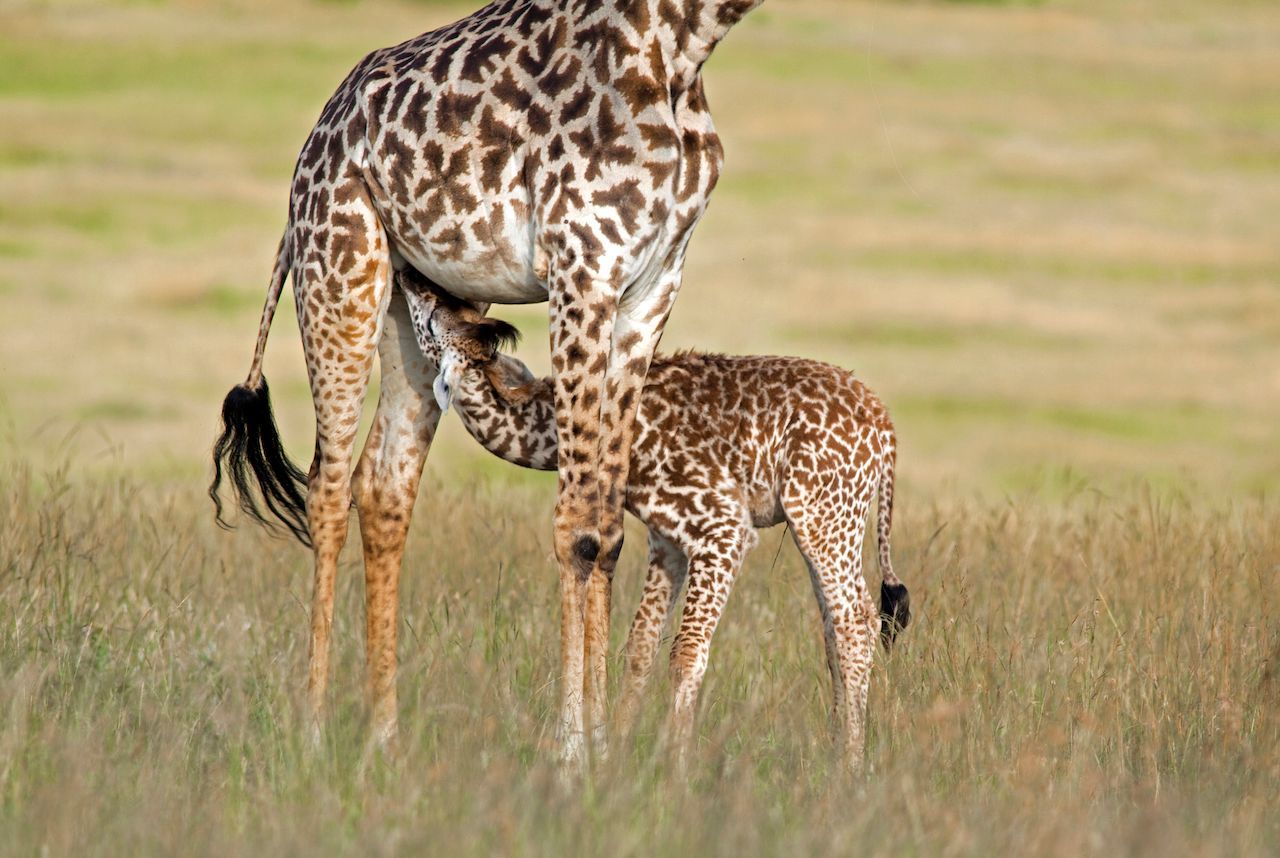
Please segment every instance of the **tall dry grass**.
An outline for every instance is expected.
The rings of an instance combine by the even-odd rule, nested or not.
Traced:
[[[668,689],[659,680],[639,734],[577,791],[556,789],[550,750],[557,620],[547,492],[426,485],[406,561],[401,628],[401,746],[394,759],[367,752],[360,685],[362,609],[358,557],[344,562],[335,632],[337,677],[325,746],[309,754],[299,725],[309,581],[307,553],[254,531],[218,532],[203,501],[185,488],[77,480],[71,469],[40,475],[10,465],[0,479],[0,826],[13,854],[419,852],[462,854],[608,852],[626,855],[711,853],[1268,855],[1280,848],[1280,612],[1275,584],[1280,548],[1274,502],[1258,500],[1210,510],[1136,489],[1118,498],[1083,492],[1063,502],[1030,495],[997,502],[903,498],[894,547],[918,612],[898,651],[878,663],[870,706],[869,775],[850,782],[833,769],[827,735],[828,690],[811,596],[801,562],[779,529],[766,534],[745,570],[713,649],[694,764],[682,779],[653,752]],[[617,585],[620,616],[635,605],[641,553],[633,535]],[[627,618],[614,616],[618,643]]]

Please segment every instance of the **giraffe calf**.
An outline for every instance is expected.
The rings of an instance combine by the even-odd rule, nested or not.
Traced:
[[[663,628],[686,581],[688,591],[670,662],[675,697],[669,730],[679,749],[687,746],[712,637],[746,553],[757,543],[755,529],[787,522],[806,561],[821,613],[834,694],[833,714],[849,765],[858,769],[863,755],[865,710],[876,637],[888,648],[909,619],[909,596],[889,562],[896,438],[888,413],[877,397],[848,371],[823,363],[791,357],[727,356],[686,352],[654,359],[640,401],[625,506],[649,528],[649,565],[642,598],[628,637],[619,726],[628,730],[655,660]],[[454,403],[467,431],[491,453],[527,468],[556,469],[555,412],[550,382],[535,378],[522,363],[497,351],[517,335],[509,324],[489,318],[411,275],[400,275],[417,338],[425,354],[441,366],[435,392],[442,409]],[[862,573],[863,537],[872,498],[878,489],[878,562],[882,576],[880,610],[874,606]]]

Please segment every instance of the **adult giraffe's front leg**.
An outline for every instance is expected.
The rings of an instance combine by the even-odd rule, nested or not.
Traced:
[[[578,269],[558,266],[550,273],[550,333],[557,436],[558,482],[554,522],[554,547],[560,573],[561,605],[561,667],[559,739],[563,765],[573,768],[583,761],[585,620],[588,585],[601,549],[599,480],[601,407],[617,300],[616,290]]]
[[[678,290],[680,277],[678,269],[667,273],[655,282],[630,287],[618,301],[607,348],[597,352],[607,354],[603,393],[600,399],[596,465],[588,474],[595,477],[594,495],[598,500],[598,548],[586,587],[583,628],[583,642],[585,670],[583,690],[584,719],[590,727],[595,751],[602,756],[606,750],[607,711],[607,674],[612,580],[623,542],[623,512],[635,418],[650,363]]]
[[[395,739],[397,723],[396,669],[397,661],[398,585],[406,538],[425,460],[441,414],[431,391],[437,368],[423,356],[419,349],[404,296],[397,289],[392,295],[378,349],[381,368],[381,391],[373,422],[354,475],[353,494],[358,507],[364,554],[366,590],[366,685],[372,711],[373,737],[386,745]]]

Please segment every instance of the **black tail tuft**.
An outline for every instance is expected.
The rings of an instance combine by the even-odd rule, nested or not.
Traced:
[[[891,648],[897,636],[910,622],[910,597],[906,586],[900,583],[894,584],[882,583],[881,592],[881,637],[883,646],[887,651]]]
[[[306,504],[307,476],[285,455],[271,408],[267,382],[263,378],[257,390],[242,384],[232,389],[224,400],[222,414],[223,430],[215,444],[213,452],[214,476],[208,492],[216,507],[216,522],[225,529],[232,527],[224,519],[219,490],[225,468],[240,508],[245,514],[270,529],[275,527],[259,507],[250,478],[250,470],[265,508],[301,542],[309,547],[311,543],[307,525]]]

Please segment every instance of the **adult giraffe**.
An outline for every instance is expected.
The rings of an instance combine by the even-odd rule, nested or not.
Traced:
[[[436,369],[419,352],[403,298],[391,290],[392,270],[408,264],[454,295],[480,304],[549,302],[559,476],[553,535],[562,586],[560,749],[569,763],[581,758],[586,723],[602,731],[611,578],[622,542],[622,510],[635,412],[649,363],[679,288],[686,246],[718,177],[723,152],[704,99],[700,69],[726,31],[763,0],[499,0],[454,24],[366,56],[331,97],[298,157],[291,193],[290,214],[271,279],[250,373],[223,402],[224,431],[215,449],[214,501],[225,468],[245,512],[263,521],[252,490],[255,481],[269,512],[315,550],[308,699],[318,729],[327,681],[335,574],[352,496],[358,506],[366,575],[366,653],[375,737],[394,739],[397,591],[405,537],[422,469],[440,413],[431,393]],[[283,455],[261,369],[266,340],[284,280],[291,275],[316,417],[316,449],[306,477]],[[353,445],[376,351],[383,380],[373,427],[352,475]]]

